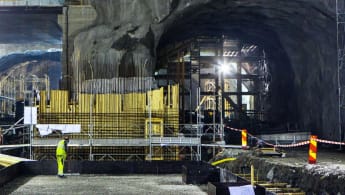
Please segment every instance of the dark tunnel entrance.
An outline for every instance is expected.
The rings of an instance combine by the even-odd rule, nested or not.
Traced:
[[[315,78],[315,73],[322,77],[331,72],[323,72],[324,66],[332,69],[333,54],[327,52],[322,54],[323,49],[319,47],[317,41],[327,44],[330,48],[334,48],[334,41],[330,41],[328,35],[334,32],[334,27],[321,33],[319,27],[326,24],[331,18],[321,21],[326,14],[312,4],[304,5],[302,9],[296,2],[278,3],[283,5],[259,5],[243,4],[239,6],[232,3],[212,2],[212,3],[190,8],[170,24],[163,34],[157,48],[157,65],[155,75],[160,86],[169,83],[179,83],[181,87],[181,123],[193,123],[199,120],[203,123],[219,122],[222,120],[233,127],[250,129],[254,133],[276,133],[294,130],[299,131],[317,131],[322,129],[324,120],[324,114],[331,111],[316,107],[314,103],[306,103],[310,97],[316,105],[328,98],[325,94],[323,83],[319,89],[313,85],[321,83],[321,78]],[[235,73],[230,76],[219,72],[217,67],[225,63],[235,69]],[[210,79],[214,89],[210,90],[207,86]],[[307,18],[313,17],[310,23],[306,23]],[[257,69],[257,72],[250,72],[249,69]],[[299,26],[299,22],[305,23],[304,26]],[[254,84],[248,88],[248,83]],[[253,100],[246,101],[247,97]],[[303,83],[306,78],[308,83]],[[294,23],[289,21],[298,21]]]

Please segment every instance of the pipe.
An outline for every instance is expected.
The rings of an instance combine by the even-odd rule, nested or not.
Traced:
[[[255,182],[254,179],[254,167],[255,166],[251,165],[251,175],[250,173],[251,177],[251,184],[253,187]]]
[[[212,162],[211,164],[212,166],[216,166],[216,165],[231,161],[236,160],[236,158],[230,157],[228,158],[223,159],[216,161]]]

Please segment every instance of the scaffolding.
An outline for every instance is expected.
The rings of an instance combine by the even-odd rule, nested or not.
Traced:
[[[181,89],[180,96],[180,121],[190,125],[185,132],[197,132],[201,135],[202,139],[201,145],[197,146],[197,151],[203,154],[203,159],[205,154],[215,155],[220,147],[224,147],[224,144],[239,144],[237,140],[233,142],[226,139],[228,132],[224,132],[224,125],[229,125],[240,128],[253,128],[251,122],[265,121],[265,110],[264,103],[266,95],[269,90],[270,78],[267,60],[264,50],[253,44],[246,43],[240,40],[225,36],[199,36],[183,41],[171,44],[160,49],[158,61],[158,68],[155,73],[155,78],[159,86],[164,86],[168,84],[179,84]],[[228,136],[234,140],[234,136]]]
[[[116,93],[78,93],[78,102],[69,102],[69,95],[67,91],[61,90],[41,91],[41,100],[39,105],[38,124],[81,124],[81,132],[70,134],[70,158],[74,159],[105,160],[200,160],[200,151],[198,152],[197,148],[200,144],[200,134],[186,134],[181,132],[186,126],[179,124],[179,85],[170,85],[163,88],[153,89],[146,92]],[[50,135],[42,137],[37,129],[35,130],[32,142],[33,154],[33,159],[53,159],[56,145],[64,132],[54,131]],[[50,94],[49,100],[47,94]]]
[[[200,118],[203,118],[203,123],[217,123],[223,124],[223,121],[237,121],[240,123],[251,120],[265,120],[263,102],[268,91],[270,82],[269,75],[269,71],[264,50],[253,44],[244,43],[240,40],[234,39],[224,36],[218,37],[198,37],[175,44],[170,45],[160,51],[160,69],[156,71],[155,77],[159,85],[165,85],[168,83],[179,83],[182,89],[181,96],[181,108],[187,116],[180,119],[187,123],[201,123]],[[225,66],[228,70],[222,70]],[[238,124],[239,127],[246,125]],[[201,102],[206,105],[201,106]]]
[[[160,53],[164,68],[157,71],[154,78],[141,76],[124,78],[102,79],[94,79],[92,75],[89,80],[81,81],[72,97],[71,91],[61,90],[50,90],[48,79],[31,76],[22,80],[17,95],[24,99],[26,106],[37,107],[38,113],[37,123],[43,125],[53,125],[64,124],[68,125],[79,124],[82,132],[70,134],[69,159],[90,160],[202,160],[202,153],[206,150],[208,155],[210,147],[214,156],[225,142],[224,124],[234,121],[244,122],[248,119],[264,120],[262,102],[269,87],[268,68],[264,51],[255,45],[221,36],[222,37],[197,37],[167,48]],[[56,144],[66,132],[54,131],[50,134],[42,136],[37,128],[30,124],[30,153],[33,159],[54,159]],[[231,73],[222,71],[225,64]],[[35,93],[36,88],[40,93]]]
[[[336,11],[337,33],[337,56],[338,78],[338,100],[339,104],[338,109],[338,120],[339,136],[339,140],[341,143],[343,139],[344,141],[344,120],[343,120],[345,116],[345,5],[344,1],[340,0],[336,0]]]

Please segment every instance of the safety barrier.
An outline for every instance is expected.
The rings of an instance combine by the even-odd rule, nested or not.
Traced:
[[[242,147],[243,149],[247,149],[247,130],[243,129],[241,132],[242,142]]]
[[[309,153],[309,164],[316,164],[317,148],[317,140],[316,142],[317,136],[313,135],[310,138]]]
[[[241,132],[242,146],[243,149],[247,149],[247,136],[254,138],[254,139],[262,141],[263,144],[276,148],[290,148],[295,147],[304,146],[309,144],[309,158],[308,162],[311,164],[315,164],[316,163],[317,149],[317,142],[322,143],[336,145],[345,145],[345,142],[342,142],[325,140],[317,138],[317,136],[313,135],[310,136],[310,140],[307,140],[296,143],[288,144],[272,144],[253,135],[247,132],[247,130],[243,130],[226,126],[223,128],[228,129],[234,131]]]
[[[272,144],[253,135],[248,132],[247,133],[248,136],[253,138],[259,140],[263,141],[263,143],[269,146],[275,147],[286,148],[293,147],[297,147],[306,145],[310,144],[310,140],[307,140],[296,143],[288,144]],[[342,142],[332,141],[316,138],[318,139],[315,139],[317,142],[329,144],[336,145],[345,145],[345,142]],[[228,126],[224,126],[225,129],[228,129],[234,131],[241,132],[244,130],[240,129],[234,128]]]
[[[345,142],[330,141],[321,139],[316,139],[317,142],[329,144],[338,145],[345,145]]]

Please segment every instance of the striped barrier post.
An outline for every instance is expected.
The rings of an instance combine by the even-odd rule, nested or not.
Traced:
[[[316,164],[317,154],[317,136],[313,135],[310,136],[309,152],[309,164]]]
[[[247,149],[247,131],[248,130],[244,129],[241,131],[242,139],[242,149]]]

